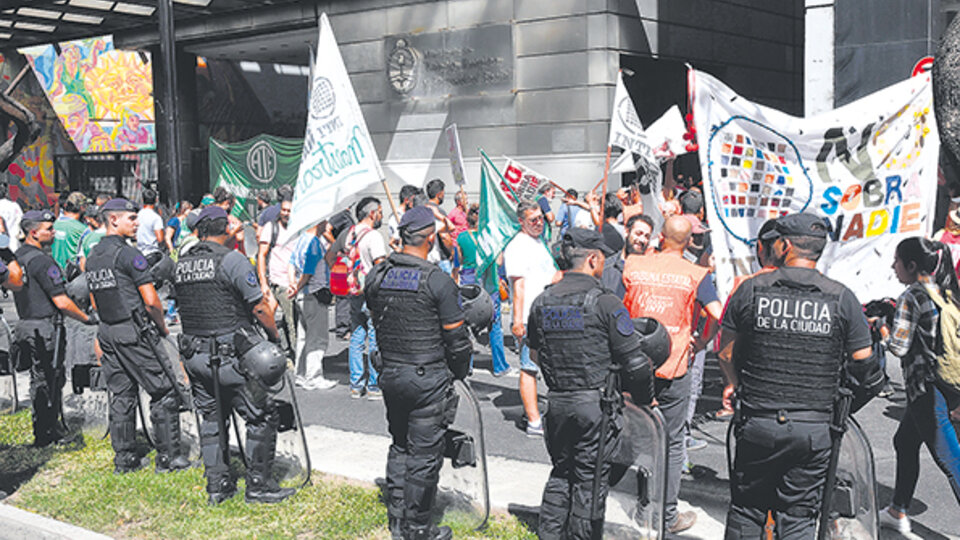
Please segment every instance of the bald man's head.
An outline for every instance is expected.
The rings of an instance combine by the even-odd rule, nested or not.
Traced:
[[[671,248],[682,250],[688,246],[692,235],[692,226],[689,220],[681,216],[672,216],[665,221],[662,229],[663,243],[663,247],[668,249]]]

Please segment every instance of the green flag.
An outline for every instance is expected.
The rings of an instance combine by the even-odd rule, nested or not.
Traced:
[[[302,139],[281,138],[269,135],[260,135],[252,139],[237,143],[224,143],[211,138],[209,148],[210,191],[219,186],[224,186],[237,197],[237,203],[231,213],[242,220],[253,220],[256,216],[256,191],[263,189],[274,191],[283,185],[295,185],[298,175],[303,144]]]
[[[488,291],[495,290],[496,278],[496,262],[497,258],[510,241],[521,230],[516,215],[516,206],[502,189],[507,185],[497,169],[481,149],[480,204],[477,238],[477,268],[478,276],[483,276],[483,282]]]

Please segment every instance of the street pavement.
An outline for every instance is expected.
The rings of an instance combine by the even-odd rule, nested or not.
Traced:
[[[336,338],[331,331],[331,343],[324,361],[325,376],[338,381],[338,386],[328,390],[298,391],[314,469],[372,483],[382,481],[389,441],[383,401],[351,398],[348,388],[347,342]],[[478,398],[483,421],[490,478],[491,504],[495,510],[511,512],[535,528],[541,492],[550,469],[548,456],[542,438],[527,436],[524,429],[523,411],[517,387],[517,376],[496,378],[490,374],[491,362],[488,348],[478,347],[472,376],[468,380]],[[721,379],[715,360],[708,359],[703,394],[699,404],[693,435],[706,441],[706,448],[689,453],[694,466],[693,474],[684,477],[681,492],[681,510],[693,509],[698,515],[696,527],[675,538],[721,539],[729,497],[725,445],[726,423],[708,418],[719,406]],[[891,399],[876,398],[856,416],[871,442],[875,459],[878,496],[880,506],[888,504],[892,495],[895,470],[895,456],[892,439],[905,403],[898,359],[892,358],[887,369],[898,391]],[[916,539],[960,538],[960,512],[947,482],[927,452],[921,452],[921,476],[910,512]],[[607,513],[607,537],[624,537],[617,524],[627,523],[627,501],[610,500]],[[16,318],[11,299],[0,299],[6,318],[12,323]],[[884,529],[880,539],[902,538],[897,534]],[[518,365],[518,357],[508,349],[507,358],[512,365]],[[541,408],[546,387],[540,382]],[[27,386],[21,384],[21,401]]]

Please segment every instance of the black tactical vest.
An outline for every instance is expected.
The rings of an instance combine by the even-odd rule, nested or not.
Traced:
[[[840,313],[840,286],[818,275],[812,282],[791,282],[780,270],[756,277],[750,311],[752,319],[744,323],[748,327],[738,333],[735,362],[740,371],[739,395],[746,406],[761,410],[831,411],[838,391],[843,355],[843,323]]]
[[[428,279],[432,272],[441,271],[434,265],[419,258],[403,254],[393,254],[383,263],[375,267],[367,276],[366,301],[372,315],[377,334],[377,342],[384,363],[425,364],[443,360],[445,356],[441,323],[434,299],[427,287]]]
[[[33,319],[43,319],[52,317],[57,313],[58,309],[39,284],[34,283],[32,271],[48,272],[47,267],[41,269],[33,268],[35,260],[45,256],[51,263],[55,264],[50,256],[40,249],[25,243],[16,252],[17,259],[22,268],[24,284],[20,291],[14,291],[15,304],[20,320]]]
[[[596,389],[603,387],[612,363],[610,352],[608,327],[603,320],[596,303],[603,291],[597,288],[564,295],[556,294],[554,286],[548,286],[533,306],[537,311],[542,339],[541,347],[538,352],[541,369],[548,387],[553,391]]]
[[[87,260],[85,273],[89,288],[95,299],[99,316],[103,322],[110,324],[117,324],[131,319],[134,306],[129,306],[120,288],[132,287],[135,295],[139,296],[139,292],[130,277],[122,272],[116,266],[124,244],[117,242],[105,242],[101,241],[91,252]]]
[[[195,246],[186,254],[180,257],[176,265],[175,286],[180,315],[185,334],[201,336],[225,335],[234,332],[242,326],[250,324],[250,317],[246,304],[236,293],[233,286],[226,278],[221,270],[222,259],[232,250],[212,242],[201,242]]]

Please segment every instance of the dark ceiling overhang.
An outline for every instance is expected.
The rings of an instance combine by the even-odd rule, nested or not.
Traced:
[[[6,50],[112,34],[118,48],[144,49],[159,44],[157,21],[158,0],[0,0],[0,49]],[[173,0],[174,16],[176,23],[176,38],[179,43],[219,36],[225,38],[263,33],[282,24],[289,29],[291,22],[303,21],[303,26],[316,19],[316,2],[309,0]]]

